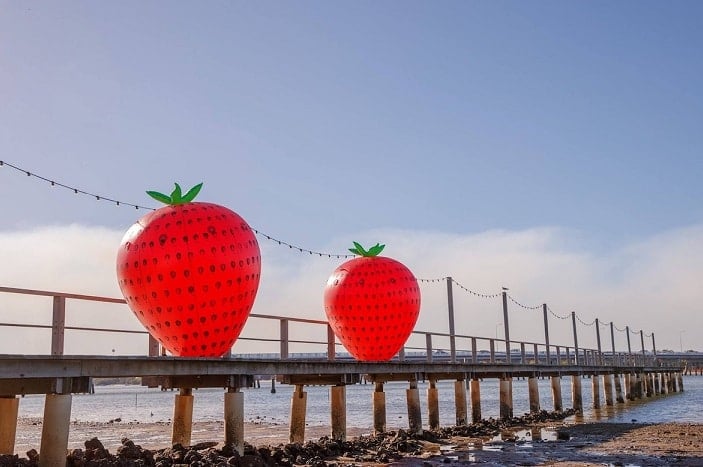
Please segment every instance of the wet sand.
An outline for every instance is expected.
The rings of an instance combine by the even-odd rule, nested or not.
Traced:
[[[685,466],[703,466],[703,424],[639,424],[547,422],[523,427],[514,427],[498,436],[488,437],[465,437],[444,433],[436,433],[417,441],[422,448],[410,456],[386,465],[421,465],[425,466],[445,464],[520,465],[592,466],[601,465],[658,466],[680,465]],[[125,437],[146,449],[155,450],[170,446],[170,423],[71,423],[69,449],[83,448],[86,440],[97,437],[111,453],[115,452]],[[274,446],[288,442],[288,426],[250,422],[245,425],[246,441],[255,446]],[[40,448],[41,426],[39,420],[21,419],[18,424],[16,453],[23,457],[28,450]],[[211,441],[222,441],[224,429],[223,422],[194,422],[193,427],[192,444]],[[316,426],[306,428],[306,440],[316,440],[329,434],[329,428]],[[326,460],[328,464],[345,465],[371,465],[360,459],[338,458]],[[349,428],[348,438],[368,434],[369,430]]]

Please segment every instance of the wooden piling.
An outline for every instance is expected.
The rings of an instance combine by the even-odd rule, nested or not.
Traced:
[[[244,396],[238,387],[229,387],[224,395],[224,418],[225,444],[229,444],[233,445],[240,455],[244,455]]]
[[[332,431],[331,435],[332,439],[340,441],[346,441],[346,386],[342,385],[330,386],[331,418]]]
[[[679,391],[681,391],[681,393],[684,389],[683,382],[683,376],[681,372],[679,372],[677,373],[678,377],[678,381]]]
[[[406,395],[408,415],[409,425],[409,431],[414,434],[421,434],[423,430],[422,423],[421,407],[420,402],[419,392],[416,381],[411,381],[409,389],[406,390]]]
[[[661,390],[662,394],[666,394],[665,395],[670,393],[670,387],[669,383],[668,374],[666,373],[662,373],[661,376],[661,381],[662,379],[661,386],[662,384]]]
[[[601,408],[600,389],[600,376],[595,374],[591,376],[592,387],[592,391],[593,409],[597,409]]]
[[[481,421],[482,417],[481,411],[480,388],[480,382],[478,378],[472,378],[470,382],[470,391],[472,414],[472,421],[475,423]]]
[[[560,376],[551,376],[551,387],[554,411],[559,412],[563,411],[563,405],[561,387],[561,380]]]
[[[19,398],[15,396],[0,397],[0,455],[5,454],[13,455],[16,437],[16,432],[18,416]]]
[[[572,382],[571,386],[572,392],[572,405],[573,409],[580,413],[584,412],[583,411],[583,399],[582,394],[581,375],[572,375]]]
[[[429,429],[438,429],[440,425],[439,422],[439,398],[435,380],[430,380],[427,391],[428,416],[429,424]]]
[[[39,465],[43,466],[62,466],[66,465],[66,460],[69,434],[72,394],[46,394],[44,413],[40,446]]]
[[[605,399],[606,406],[613,406],[613,375],[609,374],[603,374],[603,383]]]
[[[512,417],[513,408],[512,401],[511,392],[511,388],[512,378],[507,376],[503,376],[500,380],[500,419],[508,419]]]
[[[647,397],[653,397],[654,393],[653,373],[645,373],[646,389],[646,393]]]
[[[467,424],[467,398],[464,380],[458,380],[454,382],[455,403],[456,415],[456,426],[462,426]]]
[[[306,415],[307,397],[307,393],[304,389],[304,385],[300,384],[297,384],[291,398],[289,441],[292,443],[303,443],[305,436]]]
[[[175,397],[173,423],[172,426],[172,444],[179,444],[183,446],[190,446],[192,430],[192,418],[194,397],[192,394],[192,388],[181,388],[179,393]]]
[[[616,402],[619,403],[624,403],[624,400],[622,388],[622,383],[620,374],[616,373],[614,375],[615,394],[616,396]]]
[[[661,393],[661,383],[660,376],[661,378],[661,373],[654,373],[653,376],[653,381],[654,391],[655,395],[660,395]]]
[[[536,376],[529,376],[528,379],[529,403],[531,413],[535,413],[540,411],[540,405],[538,383]]]
[[[626,391],[625,398],[628,400],[634,400],[632,380],[632,377],[630,373],[625,373],[624,376],[624,390]]]
[[[375,382],[375,389],[373,393],[373,409],[374,431],[377,435],[386,431],[386,402],[384,390],[384,386],[382,382]]]

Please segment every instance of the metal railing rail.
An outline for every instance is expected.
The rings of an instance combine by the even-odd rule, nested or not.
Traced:
[[[525,365],[638,366],[658,366],[662,364],[655,353],[612,352],[605,352],[600,349],[579,348],[574,346],[528,341],[511,340],[438,332],[415,330],[411,336],[424,337],[425,345],[421,347],[408,343],[395,358],[400,361],[406,360],[406,352],[424,352],[424,361],[431,363],[435,361],[471,363],[517,363]],[[66,302],[72,300],[127,305],[124,299],[50,291],[4,287],[0,287],[0,293],[47,297],[53,298],[51,324],[39,324],[0,322],[0,327],[7,327],[52,330],[51,355],[64,355],[65,331],[101,332],[135,334],[148,336],[148,356],[162,355],[158,342],[144,330],[138,330],[103,327],[71,326],[66,324]],[[334,360],[342,355],[337,352],[338,343],[328,321],[286,316],[251,313],[249,319],[278,321],[279,337],[253,337],[246,334],[246,328],[238,340],[267,343],[278,343],[277,355],[282,359],[292,359],[291,344],[298,344],[326,346],[326,360]],[[291,336],[291,323],[325,327],[327,336],[324,340],[296,339]],[[434,346],[439,339],[449,340],[449,348]],[[496,351],[496,343],[501,346],[505,345],[505,351]]]

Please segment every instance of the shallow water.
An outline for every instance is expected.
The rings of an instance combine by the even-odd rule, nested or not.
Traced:
[[[74,394],[71,419],[83,422],[107,422],[118,418],[125,422],[133,421],[146,422],[169,421],[172,415],[175,391],[164,391],[137,386],[111,385],[96,386],[94,394]],[[571,418],[576,422],[589,421],[630,423],[679,422],[703,423],[703,411],[698,410],[703,404],[703,376],[686,376],[684,380],[684,392],[644,399],[595,410],[591,408],[592,402],[590,379],[582,379],[584,415]],[[245,402],[245,421],[259,421],[287,425],[293,386],[277,384],[275,394],[270,393],[270,381],[262,381],[262,387],[243,389]],[[347,423],[349,427],[368,428],[372,426],[371,398],[374,387],[371,383],[347,386]],[[408,422],[405,395],[408,383],[388,383],[383,387],[386,393],[387,429],[407,428]],[[195,396],[193,421],[216,421],[222,419],[224,393],[223,389],[201,389],[192,391]],[[329,425],[329,388],[324,386],[312,386],[305,389],[308,394],[307,405],[307,420],[309,425]],[[440,425],[445,426],[455,425],[453,382],[437,382],[440,398]],[[498,380],[484,380],[481,385],[482,418],[498,418]],[[513,384],[514,415],[521,415],[529,411],[527,380],[515,380]],[[29,395],[22,398],[20,405],[20,417],[43,417],[44,396]],[[550,379],[539,380],[541,408],[552,411]],[[564,408],[571,407],[570,377],[562,379],[562,394]],[[419,383],[423,420],[426,426],[426,383]]]

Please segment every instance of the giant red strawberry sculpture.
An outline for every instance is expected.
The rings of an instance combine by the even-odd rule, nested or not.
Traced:
[[[324,294],[324,304],[329,323],[335,335],[353,357],[362,361],[387,361],[397,353],[408,339],[418,318],[420,306],[420,292],[417,281],[411,271],[401,263],[391,258],[378,256],[385,246],[377,244],[367,251],[359,244],[354,242],[355,248],[349,250],[360,256],[344,263],[338,267],[328,279]]]
[[[193,201],[203,184],[198,185],[183,195],[180,187],[177,183],[170,196],[155,192],[146,193],[167,205],[144,216],[129,229],[124,236],[117,255],[117,273],[119,285],[128,305],[148,331],[174,356],[219,357],[226,353],[237,339],[250,313],[258,288],[260,276],[260,250],[252,229],[238,214],[220,205]]]

